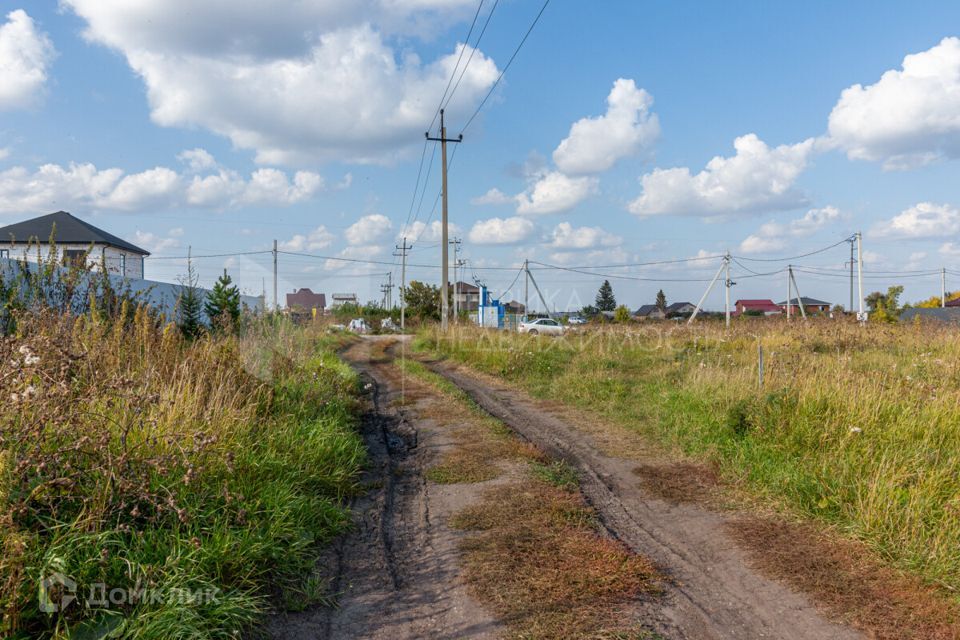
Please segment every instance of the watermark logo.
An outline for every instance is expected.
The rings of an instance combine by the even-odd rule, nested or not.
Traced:
[[[62,612],[75,602],[86,609],[97,609],[135,605],[139,603],[159,604],[163,603],[186,606],[211,604],[216,602],[220,593],[219,588],[211,587],[196,589],[178,588],[150,589],[142,587],[128,588],[110,588],[106,583],[93,583],[81,594],[76,581],[61,573],[57,572],[49,575],[40,582],[38,592],[39,608],[42,612],[50,614]]]
[[[41,581],[38,594],[39,607],[42,612],[51,614],[64,610],[76,600],[77,585],[75,581],[61,573],[57,572],[50,575]]]

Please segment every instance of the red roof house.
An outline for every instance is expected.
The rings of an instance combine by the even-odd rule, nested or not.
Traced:
[[[784,311],[770,299],[742,299],[736,301],[735,306],[734,315],[741,315],[747,313],[751,315],[756,315],[761,314],[766,316],[779,315]]]

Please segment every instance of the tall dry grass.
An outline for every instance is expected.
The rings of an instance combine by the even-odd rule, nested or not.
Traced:
[[[726,476],[782,507],[828,522],[867,543],[897,567],[908,569],[952,590],[960,589],[960,335],[955,328],[925,325],[868,325],[826,321],[794,322],[746,320],[727,331],[713,322],[690,327],[661,324],[588,330],[557,339],[461,329],[444,336],[436,331],[422,333],[418,344],[514,381],[535,394],[596,411],[617,423],[666,443],[684,454],[715,462]],[[758,386],[758,344],[763,346],[766,361],[764,385]]]
[[[312,573],[317,547],[348,524],[340,499],[353,491],[365,453],[355,430],[356,378],[335,357],[324,339],[283,325],[255,324],[243,338],[223,336],[184,341],[173,325],[161,326],[143,309],[118,315],[129,320],[106,321],[94,314],[75,317],[46,311],[18,317],[17,334],[0,340],[0,637],[54,637],[201,638],[233,638],[250,629],[279,597],[295,606],[324,596]],[[37,593],[42,579],[57,572],[77,582],[77,602],[53,614],[39,610],[44,596],[57,599],[62,592]],[[96,584],[123,591],[122,602],[84,603]]]

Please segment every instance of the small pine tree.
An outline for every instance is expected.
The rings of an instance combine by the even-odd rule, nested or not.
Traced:
[[[605,280],[601,286],[596,297],[595,305],[599,311],[606,312],[614,312],[617,306],[616,300],[611,286],[608,280]]]
[[[667,300],[664,291],[660,289],[657,294],[655,303],[658,310],[665,312],[667,308]]]
[[[629,321],[631,316],[629,308],[624,305],[619,305],[616,309],[614,313],[614,320],[619,323],[625,323]]]
[[[193,338],[199,335],[203,328],[203,318],[202,320],[204,294],[198,285],[199,278],[190,260],[188,260],[188,266],[187,275],[180,280],[180,292],[177,305],[177,324],[181,332],[188,338]]]
[[[204,309],[213,327],[222,328],[235,325],[240,318],[240,294],[239,290],[225,270],[223,274],[217,281],[207,298]]]

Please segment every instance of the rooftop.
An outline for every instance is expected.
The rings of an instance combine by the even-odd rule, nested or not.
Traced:
[[[27,220],[0,228],[0,243],[27,244],[34,240],[46,245],[53,234],[55,242],[60,244],[103,245],[109,246],[147,257],[149,252],[90,224],[63,210],[54,213]]]

